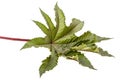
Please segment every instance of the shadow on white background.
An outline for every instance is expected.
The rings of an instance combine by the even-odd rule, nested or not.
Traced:
[[[92,63],[97,70],[96,71],[85,67],[83,67],[76,62],[69,60],[67,60],[61,57],[59,60],[58,66],[56,67],[51,71],[47,72],[40,78],[39,76],[39,72],[38,70],[42,60],[46,58],[50,53],[48,49],[40,48],[37,49],[33,48],[20,51],[20,49],[24,44],[25,42],[12,41],[4,40],[0,40],[0,80],[120,80],[120,46],[119,48],[120,34],[119,28],[120,26],[120,4],[119,0],[66,0],[16,0],[0,0],[0,35],[3,36],[15,37],[24,38],[29,38],[29,39],[40,36],[44,36],[44,35],[39,29],[32,21],[33,20],[38,20],[44,23],[45,23],[39,11],[39,7],[51,16],[53,21],[55,22],[54,19],[54,6],[57,1],[60,8],[64,11],[66,18],[66,22],[68,26],[72,18],[77,18],[85,22],[85,25],[82,31],[77,33],[77,35],[82,34],[83,32],[88,30],[101,36],[109,37],[114,38],[111,40],[102,42],[98,44],[98,45],[102,47],[106,50],[111,54],[115,56],[115,58],[103,57],[99,55],[88,53],[85,54]]]

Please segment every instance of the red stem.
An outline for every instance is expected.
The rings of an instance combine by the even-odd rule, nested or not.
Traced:
[[[14,38],[8,37],[0,36],[0,39],[3,39],[16,41],[30,41],[30,39],[26,39],[18,38]]]

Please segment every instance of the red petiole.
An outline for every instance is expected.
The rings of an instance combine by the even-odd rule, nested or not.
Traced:
[[[3,39],[16,41],[30,41],[30,39],[28,39],[16,38],[8,37],[0,36],[0,39]]]

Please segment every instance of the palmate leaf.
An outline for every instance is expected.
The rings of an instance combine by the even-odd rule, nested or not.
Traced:
[[[58,59],[59,57],[63,56],[67,58],[68,59],[74,60],[76,61],[83,66],[88,67],[92,69],[95,69],[92,65],[90,61],[87,58],[82,52],[83,51],[96,53],[102,56],[105,56],[112,57],[112,55],[108,53],[109,52],[103,50],[103,49],[99,47],[94,43],[96,43],[100,42],[104,40],[108,40],[111,38],[101,37],[95,34],[88,31],[79,36],[76,36],[75,33],[79,31],[83,28],[84,24],[84,22],[78,19],[74,18],[73,17],[72,21],[69,26],[66,25],[65,20],[65,16],[62,10],[62,8],[61,10],[57,4],[56,4],[54,9],[55,11],[55,15],[56,27],[53,23],[50,17],[45,12],[40,9],[40,11],[45,20],[47,24],[47,26],[38,21],[33,20],[33,22],[47,35],[44,38],[40,37],[34,38],[27,42],[22,48],[22,49],[34,47],[39,48],[37,47],[42,47],[49,48],[50,52],[51,52],[50,56],[46,58],[46,59],[42,61],[42,64],[39,69],[40,76],[41,76],[47,71],[51,70],[57,65]]]

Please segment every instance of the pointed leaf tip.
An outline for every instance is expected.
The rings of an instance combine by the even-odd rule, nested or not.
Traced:
[[[50,30],[53,31],[55,27],[51,19],[48,14],[47,14],[42,10],[40,8],[40,11],[46,22]]]
[[[58,7],[58,2],[56,2],[55,7]]]
[[[54,40],[56,40],[62,37],[62,35],[64,35],[65,30],[66,26],[65,21],[65,17],[63,12],[62,9],[59,8],[57,4],[56,3],[54,10],[55,10],[55,14],[56,28],[56,34]]]
[[[84,56],[84,54],[79,54],[78,59],[79,60],[79,64],[84,65],[82,66],[89,67],[91,69],[92,69],[96,70],[91,63],[87,58],[88,57]]]
[[[32,20],[44,33],[48,36],[50,36],[48,28],[43,24],[42,23],[38,21]]]
[[[58,60],[58,56],[55,50],[52,49],[51,55],[44,60],[43,59],[42,64],[39,69],[40,77],[47,71],[52,70],[57,64]]]
[[[100,54],[102,56],[114,57],[114,56],[110,54],[106,51],[105,51],[101,48],[99,46],[99,50],[98,54]]]
[[[81,66],[89,67],[91,69],[96,70],[91,63],[87,58],[88,57],[84,56],[85,55],[80,52],[78,52],[74,51],[76,52],[71,52],[67,54],[66,55],[68,59],[74,60],[78,62],[79,62],[79,64],[83,65]]]
[[[40,11],[46,22],[49,28],[49,29],[50,40],[53,40],[54,36],[52,35],[56,35],[54,33],[55,27],[51,19],[48,14],[47,14],[43,11],[40,9]]]

